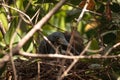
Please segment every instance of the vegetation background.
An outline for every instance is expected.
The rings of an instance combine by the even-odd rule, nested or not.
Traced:
[[[0,73],[1,79],[5,80],[5,74],[9,72],[6,71],[8,70],[7,66],[6,66],[9,61],[10,63],[11,61],[13,70],[14,76],[17,74],[15,69],[15,65],[14,61],[19,58],[25,61],[29,60],[25,57],[24,59],[25,54],[20,54],[20,51],[24,51],[24,52],[33,54],[37,52],[40,41],[43,39],[42,36],[46,36],[56,31],[60,31],[63,32],[68,31],[70,32],[74,28],[78,29],[77,30],[81,35],[83,39],[84,43],[86,47],[91,40],[91,43],[86,51],[88,56],[79,60],[82,61],[80,62],[87,63],[87,69],[81,69],[80,71],[84,70],[83,73],[77,74],[77,72],[79,72],[79,69],[75,69],[77,70],[76,72],[77,76],[69,77],[71,78],[67,80],[77,79],[76,78],[80,80],[83,79],[83,80],[88,79],[99,80],[97,79],[104,80],[119,80],[120,74],[120,47],[119,49],[120,43],[120,0],[88,0],[89,2],[90,3],[86,3],[87,0],[68,0],[64,3],[60,9],[57,9],[56,13],[51,15],[50,20],[46,19],[46,23],[43,23],[42,27],[36,30],[33,34],[27,35],[31,30],[35,30],[33,29],[40,21],[42,22],[44,17],[54,8],[56,4],[63,0],[1,0],[0,3]],[[82,10],[84,13],[81,18],[81,20],[77,21],[77,20],[81,14]],[[88,4],[86,10],[84,10],[85,4]],[[24,39],[26,35],[30,38],[28,38]],[[11,77],[13,78],[16,80],[16,77]],[[32,61],[28,61],[29,64]],[[77,27],[76,23],[78,23]],[[83,76],[82,74],[84,74],[84,78]],[[47,77],[46,79],[43,80],[47,80]]]

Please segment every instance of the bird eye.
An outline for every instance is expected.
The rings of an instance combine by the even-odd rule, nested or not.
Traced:
[[[60,38],[56,36],[55,35],[55,39],[58,40]]]

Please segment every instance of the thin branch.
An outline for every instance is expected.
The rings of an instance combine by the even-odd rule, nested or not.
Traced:
[[[15,52],[19,51],[20,48],[30,39],[37,30],[41,29],[42,26],[51,18],[53,14],[56,14],[54,13],[58,11],[58,9],[60,9],[63,4],[64,4],[66,0],[61,0],[52,10],[51,9],[49,13],[44,16],[46,17],[44,17],[35,25],[34,26],[26,35],[26,36],[23,37],[16,47],[15,47],[13,52]]]
[[[112,47],[114,48],[118,47],[119,45],[120,47],[120,42],[116,44]]]
[[[63,59],[61,62],[61,69],[59,70],[57,80],[60,80],[61,78],[62,73],[65,69],[64,64],[65,66],[66,59]]]
[[[70,45],[72,44],[74,36],[74,33],[77,29],[77,27],[79,23],[79,20],[80,22],[82,18],[86,11],[86,9],[88,5],[88,4],[90,1],[91,0],[87,0],[85,5],[84,8],[83,8],[81,13],[80,14],[78,20],[77,18],[77,22],[75,26],[74,27],[73,32],[72,30],[72,35],[70,39],[70,44],[68,45],[67,52],[70,51]],[[75,58],[73,62],[71,64],[64,72],[59,79],[60,80],[62,80],[72,68],[78,61],[78,60],[80,60]],[[79,56],[83,55],[86,51],[90,45],[91,44],[91,40],[86,47],[80,54]]]
[[[69,51],[70,53],[72,42],[73,44],[74,36],[74,31],[73,29],[72,34],[67,48],[66,53],[68,53],[72,56],[74,54],[70,54]]]
[[[67,3],[65,4],[71,6],[77,10],[73,11],[71,15],[73,15],[77,13],[82,11],[82,9],[81,8],[69,3]],[[85,11],[99,16],[102,16],[102,14],[94,11],[88,10],[86,9]],[[75,13],[74,14],[74,12],[75,12]]]
[[[86,9],[86,13],[87,12],[100,16],[102,16],[102,14],[100,13],[89,10]]]
[[[20,14],[20,17],[27,23],[32,25],[33,26],[32,20],[29,21],[25,19],[23,15]],[[25,13],[29,7],[31,3],[32,0],[29,0],[29,1],[26,7],[25,6],[25,10],[23,12]]]
[[[83,51],[81,52],[79,56],[83,55],[88,49],[92,41],[89,41],[87,45]]]
[[[5,53],[5,57],[4,55],[1,59],[0,57],[0,70],[4,65],[7,61],[8,63],[9,58],[10,60],[9,54]]]
[[[40,80],[40,65],[41,65],[40,61],[37,62],[38,66],[38,80]]]
[[[119,46],[120,46],[120,42],[118,43],[117,43],[114,45],[109,49],[108,50],[105,54],[106,57],[113,49],[114,49]]]
[[[10,45],[9,46],[10,47],[10,59],[11,59],[12,67],[13,68],[13,72],[14,72],[14,78],[15,78],[15,80],[17,80],[17,76],[16,76],[16,69],[15,69],[15,64],[14,64],[14,61],[12,57],[13,57],[12,51],[13,52],[12,49],[13,48],[12,46],[16,35],[17,35],[17,31],[19,29],[22,22],[22,19],[24,20],[24,18],[20,13],[20,16],[22,17],[20,18],[16,29],[15,32],[14,32],[12,37],[10,41]],[[30,2],[27,4],[27,7],[26,7],[24,12],[26,12],[27,9],[27,10],[30,4]],[[16,2],[14,1],[16,3]],[[18,10],[20,10],[18,9]],[[17,7],[17,6],[16,6]],[[17,8],[16,8],[17,9]],[[29,16],[28,17],[29,17]],[[22,19],[21,18],[22,18]]]
[[[99,48],[101,49],[95,50],[88,49],[86,52],[98,53],[99,52],[103,51],[103,48]]]
[[[60,80],[61,80],[66,76],[67,76],[68,73],[77,62],[77,59],[74,59],[74,60],[71,64],[64,72],[61,76]]]
[[[83,9],[82,10],[81,15],[80,13],[78,20],[77,18],[77,22],[81,21],[82,18],[87,9],[88,3],[89,5],[90,0],[87,0],[85,5]]]
[[[14,61],[13,58],[13,52],[12,54],[13,50],[12,47],[13,49],[13,43],[17,34],[17,30],[18,30],[22,21],[22,19],[20,19],[17,27],[14,33],[13,32],[13,36],[11,38],[9,47],[10,49],[10,53],[9,54],[12,65],[14,75],[14,79],[17,80],[17,74]]]
[[[38,12],[35,19],[35,23],[33,24],[36,24],[37,23],[40,16],[40,12],[42,11],[39,11],[39,14]],[[41,10],[41,9],[40,8],[40,10]]]
[[[44,40],[48,42],[52,48],[56,51],[56,49],[54,45],[53,45],[49,39],[40,32],[41,36],[45,39]]]
[[[120,58],[120,54],[118,55],[106,55],[108,56],[104,55],[92,55],[88,56],[84,55],[78,56],[70,56],[58,54],[46,54],[40,53],[42,54],[38,53],[29,53],[21,51],[20,50],[19,55],[20,55],[28,57],[39,58],[56,58],[69,59],[74,59],[72,60],[77,59],[102,59],[115,58]],[[3,53],[5,54],[4,57],[0,58],[0,64],[7,63],[5,62],[9,61],[10,57],[8,54],[9,53]],[[120,43],[116,44],[115,43],[115,47],[119,46],[120,45]],[[0,66],[0,68],[2,67],[4,66]],[[111,49],[111,48],[110,47],[110,49]],[[15,55],[15,54],[14,53],[14,55]],[[118,45],[118,44],[119,44],[119,45]]]
[[[9,49],[10,47],[10,51],[9,54],[12,66],[14,76],[14,80],[17,80],[17,74],[14,61],[13,59],[12,50],[12,44],[11,42]]]
[[[77,21],[72,31],[72,36],[71,34],[70,42],[67,48],[67,52],[66,50],[67,54],[71,49],[71,47],[70,47],[73,42],[74,36],[75,31],[77,30],[77,25],[78,27],[79,22],[82,18],[86,11],[87,5],[88,7],[89,0],[87,0],[85,5],[84,8],[83,8],[81,13],[76,21]]]
[[[37,14],[39,14],[40,10],[39,8],[36,13],[35,13],[31,19],[31,21],[34,19]]]
[[[58,11],[58,9],[60,9],[63,4],[64,4],[66,0],[61,0],[48,14],[44,17],[35,25],[34,26],[31,31],[29,31],[27,35],[20,41],[16,47],[12,48],[12,51],[11,49],[12,52],[9,52],[14,55],[19,54],[19,53],[18,53],[21,47],[30,39],[37,30],[41,29],[42,26],[51,18],[53,14],[56,14],[54,13]],[[10,57],[10,56],[6,54],[5,56],[4,54],[4,57],[0,59],[0,63],[4,63],[8,61],[9,61]],[[1,4],[9,8],[11,8],[18,11],[18,12],[23,13],[25,16],[26,14],[25,15],[24,13],[17,9],[6,5],[5,4]],[[13,42],[14,39],[12,38],[11,42]],[[16,36],[16,32],[15,30],[15,34]],[[16,30],[17,30],[17,29],[16,28]],[[20,55],[21,55],[22,54],[20,54]],[[29,57],[29,54],[28,55]],[[33,56],[34,56],[34,55],[33,54]],[[6,58],[6,59],[5,60],[5,58]]]
[[[10,10],[5,6],[2,7],[5,9],[5,10],[7,17],[8,22],[12,21],[11,20]],[[5,0],[2,1],[4,2],[2,3],[7,4],[5,1]]]
[[[17,75],[15,74],[17,74],[14,62],[13,57],[13,52],[12,54],[13,51],[12,50],[13,46],[12,48],[14,40],[14,39],[17,33],[17,31],[19,28],[22,21],[22,19],[20,19],[17,27],[14,33],[13,34],[12,38],[11,38],[9,47],[10,49],[9,55],[5,55],[1,60],[0,65],[2,62],[2,64],[9,60],[10,58],[11,62],[14,75],[14,79],[17,80]],[[11,6],[7,6],[7,8],[9,7]],[[6,59],[7,60],[4,59],[5,57]],[[3,7],[4,7],[4,6],[3,5]],[[5,5],[5,7],[6,7],[6,6]],[[19,10],[18,9],[18,11],[19,11]]]
[[[74,59],[72,60],[77,59],[103,59],[116,58],[120,58],[120,55],[111,55],[107,56],[103,55],[92,55],[88,56],[84,55],[78,56],[71,56],[59,54],[51,54],[53,53],[49,54],[45,54],[41,53],[42,54],[38,53],[34,53],[36,54],[31,53],[27,53],[27,52],[20,51],[19,54],[26,57],[40,58],[55,58],[68,59],[72,59],[70,60]],[[1,58],[0,61],[2,60]]]
[[[64,72],[61,76],[61,79],[59,80],[62,80],[68,73],[77,62],[78,62],[79,58],[74,58],[74,60],[71,64]],[[79,57],[81,56],[86,52],[89,47],[91,43],[91,41],[90,41],[85,48],[80,54]]]
[[[9,8],[17,11],[26,17],[30,22],[31,24],[31,20],[29,16],[22,11],[18,9],[7,5],[3,3],[2,5]],[[26,21],[24,22],[29,22],[25,19],[24,18],[22,19]]]
[[[31,3],[32,0],[29,0],[29,1],[26,7],[25,6],[25,11],[23,12],[27,12],[26,11],[29,7]]]
[[[21,51],[18,53],[23,56],[37,58],[55,58],[68,59],[103,59],[116,58],[120,58],[120,54],[118,55],[107,55],[109,56],[102,55],[98,55],[100,56],[96,55],[92,55],[88,56],[84,55],[78,56],[71,56],[59,54],[44,54],[36,53],[32,54],[34,53],[29,53]],[[9,61],[10,57],[8,54],[9,53],[4,53],[7,54],[3,56],[5,57],[0,58],[0,64],[4,63],[8,61]],[[0,68],[1,68],[1,67],[0,66]]]
[[[14,79],[17,80],[17,74],[14,61],[13,58],[13,52],[12,54],[13,50],[12,47],[13,49],[13,44],[16,34],[17,36],[17,31],[20,27],[22,20],[20,17],[16,30],[14,31],[16,32],[14,32],[12,37],[11,38],[9,47],[10,49],[10,54],[9,52],[11,62],[12,64],[13,71],[14,75]],[[22,17],[21,13],[20,16]],[[16,7],[17,7],[17,6],[16,5]]]
[[[0,57],[0,70],[3,66],[4,68],[5,63],[9,61],[10,59],[10,54],[6,53],[5,54],[1,59]],[[17,80],[17,76],[15,74],[16,70],[14,73],[14,79]],[[15,68],[12,64],[13,72]],[[14,64],[14,63],[13,62],[13,64]]]

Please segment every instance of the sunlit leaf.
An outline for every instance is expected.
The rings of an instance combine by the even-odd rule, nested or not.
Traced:
[[[85,32],[89,31],[89,30],[97,28],[100,24],[100,22],[98,21],[94,21],[92,22],[87,24],[85,28]]]
[[[1,12],[0,15],[0,21],[4,28],[7,29],[9,28],[7,27],[8,25],[7,19],[5,14]]]
[[[6,44],[10,44],[10,40],[14,31],[12,27],[6,32],[4,39],[5,37],[5,40]]]
[[[23,0],[16,0],[16,4],[18,9],[23,10]]]
[[[17,25],[16,22],[17,24],[17,19],[14,19],[11,24],[10,28],[9,29],[6,33],[4,38],[6,43],[6,44],[10,44],[10,41],[13,35],[13,34],[15,31]],[[13,43],[15,44],[20,40],[20,36],[18,35],[16,35],[16,36]]]

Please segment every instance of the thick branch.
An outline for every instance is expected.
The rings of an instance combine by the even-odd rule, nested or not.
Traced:
[[[18,44],[13,50],[13,53],[17,52],[26,42],[30,39],[37,30],[41,29],[42,26],[51,18],[53,14],[56,14],[54,13],[58,11],[58,9],[60,9],[63,4],[64,4],[66,0],[61,0],[50,12],[46,15],[35,25],[34,26],[26,35],[27,36],[24,36],[20,42]]]
[[[25,35],[20,42],[19,42],[17,46],[12,49],[13,56],[14,55],[19,54],[19,51],[22,46],[30,39],[37,30],[41,29],[42,26],[51,18],[53,14],[56,14],[54,13],[58,11],[58,9],[60,9],[63,4],[64,4],[66,0],[61,0],[49,13],[45,16],[35,25],[34,26],[28,33],[27,35],[26,33],[26,37]],[[8,60],[9,62],[10,56],[9,55],[5,55],[4,57],[0,59],[0,64],[3,63],[7,62]],[[10,6],[5,5],[4,6],[8,7]],[[10,8],[11,8],[12,7],[10,7]]]
[[[107,56],[103,55],[92,55],[88,56],[84,55],[78,56],[71,56],[59,54],[35,54],[24,52],[20,52],[20,55],[28,57],[41,58],[56,58],[69,59],[96,59],[94,58],[98,59],[102,59],[103,57],[103,59],[114,58],[120,57],[120,55],[111,55]]]

